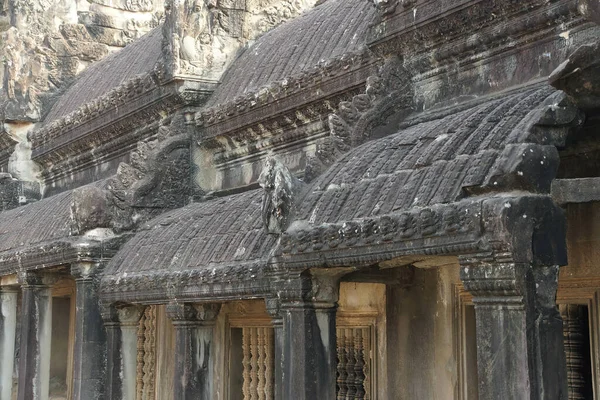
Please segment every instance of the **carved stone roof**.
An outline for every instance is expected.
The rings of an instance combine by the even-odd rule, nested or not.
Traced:
[[[93,242],[104,239],[90,237],[88,238],[74,236],[72,231],[73,225],[72,206],[74,190],[69,190],[29,204],[9,210],[0,213],[0,274],[8,274],[13,273],[19,268],[38,268],[44,265],[52,265],[64,264],[74,261],[71,256],[76,257],[82,253],[74,249],[81,244],[84,253],[91,254],[97,250]],[[91,186],[103,189],[107,186],[107,180],[101,180],[85,186]]]
[[[300,219],[310,219],[313,224],[337,222],[386,214],[412,208],[456,201],[465,196],[464,190],[470,187],[484,185],[489,173],[493,174],[505,149],[508,145],[527,141],[531,122],[527,117],[531,112],[536,112],[539,105],[557,92],[545,85],[542,89],[532,89],[506,96],[448,116],[412,126],[398,133],[366,144],[348,153],[316,181],[312,191],[303,202]]]
[[[224,104],[246,93],[254,91],[269,84],[298,74],[328,60],[338,57],[343,54],[356,52],[365,45],[366,31],[375,16],[374,4],[366,0],[329,0],[315,8],[269,32],[260,38],[236,60],[226,73],[221,84],[210,99],[209,105]]]
[[[112,89],[135,77],[152,71],[155,65],[161,56],[162,34],[161,27],[157,27],[147,34],[118,51],[110,55],[101,61],[91,65],[79,75],[75,81],[59,98],[48,113],[45,119],[46,124],[67,115],[87,103],[107,93]]]
[[[476,245],[483,216],[481,202],[487,198],[506,198],[515,193],[548,194],[558,167],[558,153],[555,146],[562,146],[569,128],[581,124],[580,114],[565,98],[565,94],[546,85],[538,85],[501,96],[462,110],[441,111],[438,117],[427,116],[428,122],[411,121],[407,127],[396,134],[369,142],[349,152],[315,181],[310,192],[304,197],[296,220],[283,236],[277,254],[289,265],[297,264],[307,268],[314,264],[347,265],[344,257],[351,257],[352,263],[377,262],[375,254],[383,248],[394,249],[395,254],[449,254],[458,248],[467,253],[465,246]],[[352,248],[345,253],[339,249]]]
[[[473,103],[430,112],[406,121],[398,133],[366,143],[348,152],[314,182],[298,200],[298,210],[292,223],[277,241],[266,233],[261,216],[261,191],[251,191],[188,206],[165,214],[153,220],[121,249],[108,266],[103,279],[103,297],[105,301],[149,301],[174,297],[198,300],[212,296],[238,296],[242,293],[260,296],[268,285],[270,272],[284,267],[301,269],[328,266],[370,265],[402,255],[464,254],[480,251],[484,213],[498,214],[510,209],[517,213],[523,197],[553,204],[548,194],[558,166],[557,146],[561,145],[570,129],[581,124],[580,115],[563,93],[545,85],[535,85]],[[500,207],[487,212],[484,202],[500,200]],[[550,209],[549,204],[534,209]]]
[[[157,291],[164,299],[165,293],[173,288],[185,289],[187,282],[197,286],[203,281],[215,279],[228,279],[226,271],[232,271],[230,280],[239,280],[239,269],[256,273],[265,265],[275,244],[275,238],[266,234],[262,224],[261,211],[261,203],[262,191],[255,190],[199,203],[194,203],[180,209],[168,212],[147,223],[114,257],[107,266],[104,274],[102,291],[106,294],[112,293],[124,299],[128,292]]]
[[[69,236],[71,190],[30,204],[0,213],[0,260],[3,254],[19,249],[37,245]]]

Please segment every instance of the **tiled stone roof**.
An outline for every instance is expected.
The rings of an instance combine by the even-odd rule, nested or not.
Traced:
[[[539,107],[546,101],[550,106],[559,92],[547,85],[507,95],[441,118],[413,125],[393,135],[369,142],[348,153],[316,181],[311,192],[304,200],[299,218],[309,220],[314,224],[330,223],[393,213],[415,207],[422,207],[457,201],[464,197],[468,188],[491,184],[489,191],[501,191],[506,188],[504,183],[491,181],[492,177],[507,172],[502,170],[507,146],[531,141],[531,129],[545,110]]]
[[[375,15],[375,9],[372,3],[366,0],[329,0],[302,15],[284,24],[261,37],[236,60],[226,73],[221,84],[210,99],[209,106],[226,103],[247,92],[251,92],[269,84],[296,75],[324,61],[340,56],[345,53],[358,51],[365,43],[367,27],[372,23]]]
[[[152,71],[155,65],[161,56],[162,28],[158,27],[124,48],[91,65],[79,75],[75,81],[60,97],[53,106],[44,119],[46,124],[67,115],[87,103],[107,93],[112,89],[132,78]]]
[[[307,189],[294,222],[277,243],[275,237],[266,235],[261,216],[261,191],[251,191],[184,207],[156,218],[134,236],[110,262],[103,279],[103,292],[112,301],[139,298],[164,298],[167,294],[198,299],[212,294],[214,289],[235,292],[234,282],[268,282],[269,268],[289,262],[288,267],[307,268],[324,265],[330,254],[334,257],[355,252],[354,258],[341,260],[339,265],[353,265],[351,261],[362,262],[361,255],[371,257],[364,262],[376,262],[374,246],[389,250],[400,244],[396,253],[418,254],[426,245],[428,253],[435,254],[438,238],[445,252],[474,250],[481,234],[482,203],[485,199],[517,193],[548,194],[558,163],[557,145],[561,138],[539,134],[577,124],[578,115],[563,105],[565,94],[550,87],[537,85],[468,106],[439,111],[437,115],[428,114],[421,123],[417,118],[396,134],[368,142],[347,153]],[[550,127],[536,132],[536,125]]]
[[[2,254],[31,246],[39,245],[69,236],[70,210],[72,191],[67,191],[45,199],[20,207],[0,213],[0,259]]]
[[[261,216],[261,191],[256,190],[200,203],[194,203],[180,209],[168,212],[150,221],[119,251],[106,268],[105,275],[116,277],[125,282],[134,276],[191,273],[195,270],[209,270],[234,265],[239,267],[267,260],[276,240],[267,235],[263,228]]]

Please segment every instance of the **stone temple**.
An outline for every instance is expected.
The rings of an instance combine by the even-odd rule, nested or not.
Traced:
[[[5,0],[0,3],[0,29],[2,36],[0,155],[0,400],[398,400],[600,400],[600,0]]]

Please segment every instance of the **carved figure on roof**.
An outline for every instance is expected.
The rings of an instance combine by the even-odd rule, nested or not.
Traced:
[[[296,206],[295,202],[298,198],[303,186],[302,182],[292,175],[288,168],[277,158],[272,157],[265,160],[265,165],[259,177],[259,184],[264,190],[262,206],[262,211],[264,226],[268,233],[273,234],[280,234],[284,232],[292,221]]]

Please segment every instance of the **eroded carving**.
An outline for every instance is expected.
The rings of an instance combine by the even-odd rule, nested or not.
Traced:
[[[151,140],[139,142],[136,150],[132,153],[130,163],[121,163],[118,169],[116,177],[111,179],[108,187],[113,196],[116,212],[123,224],[116,229],[130,229],[134,223],[138,224],[167,209],[180,207],[186,204],[191,194],[190,179],[190,135],[184,127],[177,125],[182,123],[181,119],[176,119],[168,126],[164,125],[159,128],[157,136]]]
[[[289,170],[279,159],[272,157],[265,160],[265,166],[259,177],[259,184],[264,190],[262,206],[263,223],[268,233],[273,234],[281,234],[288,226],[292,220],[296,207],[296,203],[303,187],[303,183],[293,176]]]
[[[426,208],[408,210],[404,212],[348,222],[315,226],[299,221],[293,224],[282,236],[280,244],[282,253],[297,253],[358,246],[376,243],[411,241],[432,237],[446,237],[450,235],[478,234],[477,228],[479,217],[477,202],[466,201],[458,203],[434,206]]]
[[[305,172],[305,179],[308,183],[317,176],[348,150],[361,144],[370,138],[374,128],[385,124],[387,119],[394,113],[402,111],[407,113],[413,109],[413,90],[410,75],[399,58],[394,57],[384,63],[378,74],[367,78],[365,93],[354,96],[351,101],[341,101],[336,113],[330,114],[329,119],[330,135],[317,148],[315,156],[308,160]]]

